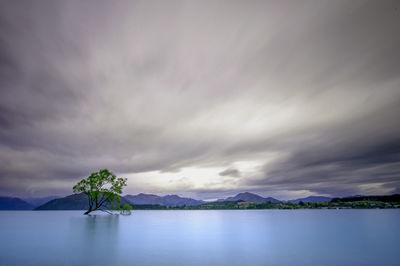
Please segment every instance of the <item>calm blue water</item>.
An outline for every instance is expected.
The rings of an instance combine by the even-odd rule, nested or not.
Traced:
[[[241,210],[206,211],[136,211],[130,216],[84,216],[81,211],[6,211],[0,212],[0,265],[141,265],[219,265],[352,265],[400,265],[400,210]]]

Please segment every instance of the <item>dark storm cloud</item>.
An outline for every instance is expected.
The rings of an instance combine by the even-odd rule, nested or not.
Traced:
[[[87,2],[19,1],[3,1],[0,6],[0,194],[10,195],[70,193],[73,182],[93,171],[106,167],[120,174],[142,173],[149,171],[178,174],[185,167],[220,167],[213,184],[186,185],[185,190],[206,197],[229,191],[253,190],[266,195],[275,191],[304,191],[332,195],[397,192],[400,187],[399,145],[400,67],[399,3],[395,1],[234,1],[223,3],[208,1],[195,2],[121,1],[114,3],[106,1]],[[239,161],[264,161],[265,166],[256,173],[248,173],[233,165]]]
[[[250,180],[248,184],[277,189],[288,189],[309,190],[321,194],[345,195],[360,193],[359,186],[366,186],[371,185],[371,193],[393,192],[397,191],[400,184],[400,122],[396,118],[400,112],[400,102],[397,100],[375,112],[364,116],[359,119],[312,131],[314,137],[307,142],[301,143],[296,147],[288,147],[291,152],[287,158],[272,166],[264,167],[265,174],[262,179]]]
[[[229,168],[219,173],[220,176],[226,176],[237,177],[241,176],[241,174],[239,170],[233,168]]]

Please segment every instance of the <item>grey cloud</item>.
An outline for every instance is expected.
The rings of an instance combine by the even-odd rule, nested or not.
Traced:
[[[239,170],[233,168],[229,168],[219,173],[220,176],[224,176],[239,177],[241,176],[241,174]]]
[[[301,142],[288,148],[289,154],[286,159],[274,165],[265,166],[265,178],[249,180],[249,184],[267,187],[275,187],[297,190],[308,190],[318,193],[336,195],[359,194],[363,192],[360,186],[371,184],[381,184],[387,191],[394,192],[398,191],[400,168],[400,141],[399,137],[400,131],[400,125],[396,117],[400,111],[398,99],[390,105],[384,107],[359,119],[341,123],[313,131],[313,138],[306,142]],[[375,190],[379,194],[379,189]]]
[[[381,184],[380,190],[399,191],[399,140],[400,66],[399,3],[395,1],[304,1],[298,2],[266,1],[199,2],[121,1],[112,4],[108,1],[68,2],[37,1],[33,2],[1,1],[0,11],[0,194],[23,195],[27,193],[47,194],[33,189],[33,185],[52,181],[52,190],[70,194],[69,184],[95,170],[106,167],[118,173],[138,173],[148,171],[175,172],[184,167],[197,166],[230,166],[234,161],[262,160],[266,153],[281,154],[274,162],[266,165],[261,177],[240,177],[242,189],[268,193],[273,190],[308,190],[312,192],[335,195],[357,193],[370,184]],[[205,196],[229,191],[204,188],[187,189]],[[228,169],[220,175],[239,175],[240,169]]]

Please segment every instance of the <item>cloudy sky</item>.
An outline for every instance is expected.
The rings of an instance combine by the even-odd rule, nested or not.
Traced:
[[[203,199],[212,199],[247,191],[283,199],[312,195],[339,196],[361,194],[400,194],[400,1],[317,0],[311,1],[90,1],[5,1],[0,2],[0,195],[26,196],[71,195],[74,183],[99,169],[108,168],[120,176],[129,178],[126,193],[176,194]]]

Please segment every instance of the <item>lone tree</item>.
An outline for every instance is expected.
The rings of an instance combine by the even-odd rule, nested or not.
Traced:
[[[117,204],[117,210],[121,202],[119,194],[122,194],[122,189],[126,184],[127,178],[117,178],[113,173],[106,169],[96,172],[92,173],[89,177],[78,182],[73,188],[73,193],[83,193],[88,196],[89,209],[83,214],[87,215],[93,211],[99,210],[106,211],[103,209],[107,206],[109,209],[112,204]]]

